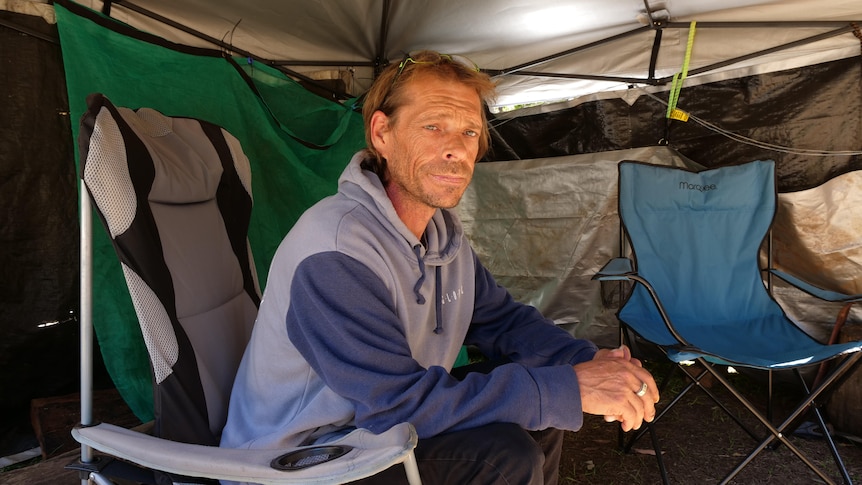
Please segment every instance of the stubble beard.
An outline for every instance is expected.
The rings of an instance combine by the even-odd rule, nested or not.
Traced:
[[[420,201],[434,208],[447,209],[454,208],[460,201],[472,177],[472,171],[460,162],[444,162],[425,167],[420,174],[420,178],[426,178],[432,181],[432,174],[439,175],[448,175],[461,177],[465,178],[465,184],[459,187],[449,186],[443,186],[430,182],[427,186],[420,183],[416,184]]]

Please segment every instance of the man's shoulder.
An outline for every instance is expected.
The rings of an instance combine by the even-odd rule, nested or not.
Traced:
[[[370,223],[374,218],[362,204],[339,194],[335,194],[320,201],[305,211],[293,227],[289,233],[300,233],[305,237],[323,236],[328,238],[334,236],[341,231],[347,230],[354,231],[373,230],[374,225]]]

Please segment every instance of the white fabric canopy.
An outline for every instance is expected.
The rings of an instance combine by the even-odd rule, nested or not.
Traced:
[[[629,86],[649,86],[653,79],[668,79],[683,66],[691,21],[698,21],[690,61],[687,85],[813,64],[860,54],[860,40],[854,37],[849,21],[862,20],[862,3],[857,0],[667,0],[357,0],[222,0],[216,3],[199,0],[134,0],[111,3],[110,15],[137,28],[182,44],[223,48],[264,61],[284,62],[287,69],[317,79],[342,78],[352,96],[362,93],[372,81],[374,63],[397,62],[405,53],[424,48],[468,56],[483,69],[508,72],[498,77],[500,94],[494,106],[548,102],[610,92],[617,96]],[[207,41],[141,13],[142,9],[209,37]],[[768,53],[761,52],[824,33],[826,39]],[[651,76],[650,67],[656,31],[663,33]],[[101,11],[102,0],[81,0],[82,4]],[[715,66],[726,61],[749,55],[753,58]],[[734,22],[733,26],[717,27],[715,22]],[[792,22],[788,24],[763,25],[758,22]],[[843,28],[843,33],[833,36],[825,34]],[[546,75],[524,75],[527,71]]]

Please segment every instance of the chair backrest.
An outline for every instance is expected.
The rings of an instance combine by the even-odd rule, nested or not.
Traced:
[[[101,94],[88,97],[88,112],[82,117],[79,142],[82,177],[119,257],[150,358],[153,373],[155,434],[165,439],[217,446],[226,418],[231,387],[257,313],[260,292],[247,236],[252,204],[250,167],[237,139],[216,125],[191,118],[167,117],[151,109],[133,110],[117,107]]]
[[[703,340],[723,331],[741,331],[747,322],[776,321],[787,317],[765,289],[759,266],[759,250],[772,222],[776,207],[776,185],[773,161],[758,161],[703,171],[697,173],[677,168],[625,161],[619,164],[619,206],[621,221],[631,242],[638,273],[652,284],[676,329],[692,344],[709,344]],[[650,341],[664,346],[677,342],[666,329],[646,289],[641,285],[636,285],[619,314],[620,319],[635,326],[637,331]]]

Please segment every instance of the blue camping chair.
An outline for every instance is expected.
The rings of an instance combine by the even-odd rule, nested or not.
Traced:
[[[825,396],[836,380],[854,367],[862,356],[862,342],[824,345],[808,335],[789,319],[769,292],[759,265],[759,251],[773,220],[777,203],[774,161],[758,161],[694,173],[683,169],[626,161],[619,163],[619,211],[623,230],[631,245],[633,258],[614,258],[593,278],[602,281],[629,281],[634,285],[618,314],[625,339],[633,336],[660,348],[669,360],[677,364],[695,360],[703,369],[697,376],[692,366],[676,365],[673,370],[682,369],[691,380],[688,385],[661,410],[655,420],[634,436],[628,447],[645,432],[651,433],[662,480],[668,482],[654,425],[689,390],[696,386],[704,391],[760,444],[723,479],[724,484],[737,475],[756,455],[776,441],[786,446],[828,484],[833,481],[786,438],[806,412],[812,410],[823,431],[844,482],[851,482],[815,400]],[[716,366],[729,366],[769,371],[793,369],[807,397],[779,425],[773,425],[770,412],[762,413],[730,383]],[[748,429],[700,380],[711,374],[768,429],[765,439]],[[786,274],[774,273],[817,297],[832,301],[858,301],[862,295],[846,295],[822,290]],[[837,361],[828,375],[821,376],[811,389],[799,369],[833,360]],[[661,385],[663,392],[667,379]]]

